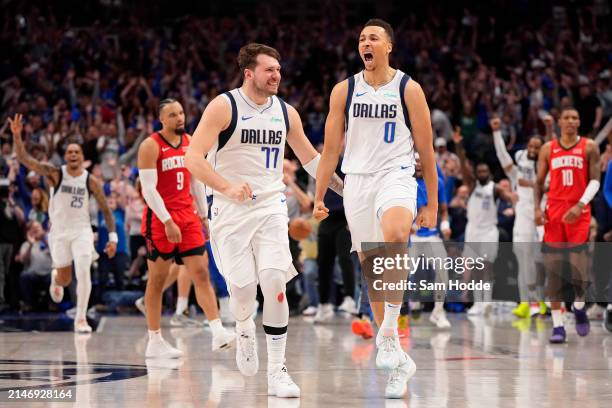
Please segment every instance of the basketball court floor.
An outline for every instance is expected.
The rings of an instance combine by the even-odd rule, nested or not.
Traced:
[[[291,400],[266,397],[265,336],[258,318],[260,374],[246,379],[237,370],[234,351],[213,354],[210,350],[211,335],[208,329],[170,329],[168,318],[164,319],[163,333],[166,338],[185,352],[187,356],[179,360],[145,360],[146,332],[143,316],[104,317],[92,335],[76,335],[71,332],[22,332],[0,333],[0,406],[155,407],[460,407],[612,407],[612,337],[595,322],[588,338],[577,338],[572,323],[568,324],[569,344],[549,346],[550,322],[534,319],[515,323],[511,317],[469,318],[464,314],[448,315],[453,326],[450,332],[440,332],[428,324],[427,314],[412,322],[410,336],[401,341],[416,363],[418,370],[409,385],[409,393],[403,400],[386,400],[382,398],[386,377],[384,372],[375,368],[376,350],[373,341],[355,337],[350,331],[350,320],[340,317],[325,325],[314,325],[300,317],[291,318],[287,351],[287,366],[296,383],[301,387],[302,398]],[[43,403],[14,399],[22,390],[72,390],[72,399],[47,400]]]

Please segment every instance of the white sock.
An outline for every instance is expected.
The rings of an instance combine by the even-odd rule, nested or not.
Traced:
[[[492,300],[493,289],[488,289],[490,290],[483,290],[482,292],[483,294],[483,298],[484,302],[490,303]]]
[[[607,306],[607,310],[610,311],[612,311],[612,303],[609,303]]]
[[[479,289],[474,289],[473,292],[473,300],[475,305],[479,303],[483,302],[483,291]]]
[[[553,310],[551,311],[553,323],[553,327],[562,327],[564,326],[563,321],[563,317],[561,311],[562,310]]]
[[[582,310],[585,306],[585,302],[581,302],[575,301],[573,304],[574,308],[580,310]]]
[[[175,315],[180,315],[184,313],[188,306],[188,298],[186,297],[178,297],[176,308]]]
[[[216,319],[208,322],[211,329],[213,336],[217,336],[223,333],[224,331],[221,320],[218,318]]]
[[[240,333],[255,329],[255,324],[253,320],[250,318],[245,319],[247,320],[241,321],[236,320],[236,330],[239,334]]]
[[[444,311],[443,305],[444,307],[444,302],[435,302],[433,312],[436,313],[440,313]]]
[[[529,289],[528,300],[530,302],[539,301],[542,299],[539,299],[537,293],[535,289]]]
[[[387,336],[392,335],[397,332],[397,322],[400,312],[401,308],[401,304],[394,304],[389,302],[385,302],[384,317],[381,327],[384,331],[383,334]]]
[[[285,359],[285,353],[287,337],[287,333],[279,335],[274,335],[266,334],[267,347],[268,357],[268,365],[267,370],[269,374],[273,373],[279,370],[283,366]]]
[[[162,340],[161,331],[161,329],[157,329],[159,330],[148,330],[149,340]]]

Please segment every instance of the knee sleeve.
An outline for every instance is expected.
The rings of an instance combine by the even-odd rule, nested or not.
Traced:
[[[237,321],[245,321],[253,314],[257,293],[257,287],[256,283],[252,283],[240,288],[233,285],[231,286],[229,306],[230,304],[230,310]]]
[[[261,290],[264,296],[263,319],[264,329],[268,332],[270,328],[286,328],[289,316],[289,310],[285,292],[286,290],[286,272],[276,269],[265,269],[259,274]]]
[[[74,258],[76,280],[77,302],[77,320],[85,318],[92,286],[90,272],[92,260],[92,254],[84,254]]]

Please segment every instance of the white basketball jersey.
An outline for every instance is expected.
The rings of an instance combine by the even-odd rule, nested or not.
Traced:
[[[526,222],[533,222],[534,218],[534,189],[529,187],[523,187],[517,184],[516,189],[519,199],[516,206],[516,212],[517,218],[516,222],[522,222],[523,219]],[[518,170],[518,178],[526,180],[535,183],[536,177],[535,160],[529,160],[527,150],[520,150],[515,155],[515,159]]]
[[[82,228],[91,230],[91,224],[89,199],[90,193],[88,185],[89,174],[85,169],[78,177],[70,176],[65,165],[61,167],[60,179],[57,187],[50,188],[51,196],[49,206],[49,216],[52,230],[59,231],[65,229],[78,229]]]
[[[396,167],[413,166],[415,162],[414,157],[413,142],[409,126],[408,112],[403,97],[406,84],[410,78],[398,69],[395,75],[391,81],[376,90],[365,82],[363,71],[353,76],[348,79],[348,91],[345,112],[346,130],[345,134],[346,144],[342,167],[342,171],[346,174],[369,174]]]
[[[468,200],[467,209],[467,222],[470,229],[482,231],[497,227],[497,207],[494,194],[495,183],[492,180],[483,186],[476,180],[474,189]]]
[[[280,98],[273,96],[269,98],[269,103],[263,107],[255,105],[240,89],[235,89],[224,94],[232,110],[232,117],[229,127],[220,134],[218,140],[208,154],[207,159],[215,171],[231,183],[239,183],[248,182],[253,192],[253,201],[260,202],[285,190],[285,185],[282,180],[283,176],[283,164],[286,136],[289,129],[288,117],[285,103]],[[226,199],[223,195],[213,190],[214,199]]]

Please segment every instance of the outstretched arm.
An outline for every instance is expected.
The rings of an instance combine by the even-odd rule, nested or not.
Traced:
[[[337,166],[342,147],[342,140],[345,123],[344,112],[348,90],[348,81],[343,81],[335,86],[331,92],[329,113],[326,120],[323,152],[318,166],[316,176],[315,205],[313,213],[317,220],[321,220],[327,217],[329,211],[324,205],[323,198],[328,187],[332,176]]]
[[[497,157],[505,173],[508,177],[513,187],[516,187],[518,180],[518,170],[506,148],[506,146],[501,133],[501,120],[498,118],[494,118],[489,122],[493,132],[493,137],[494,145]]]
[[[97,202],[99,207],[103,214],[105,222],[109,232],[109,240],[104,251],[110,258],[113,258],[116,252],[118,240],[115,221],[112,212],[108,206],[101,182],[94,176],[90,174],[89,181],[89,188]]]
[[[29,169],[37,173],[50,179],[54,185],[58,182],[60,169],[50,164],[41,162],[32,157],[26,150],[22,137],[23,126],[21,114],[16,114],[13,119],[8,119],[14,140],[17,160]]]
[[[252,192],[250,187],[246,182],[238,185],[233,185],[213,169],[209,162],[205,160],[205,156],[210,150],[218,139],[219,135],[223,130],[227,129],[231,121],[231,110],[224,96],[218,96],[208,104],[193,135],[188,149],[185,155],[185,165],[194,177],[209,187],[237,201],[243,201],[252,196]]]
[[[287,137],[287,141],[309,175],[316,179],[318,166],[320,162],[320,155],[312,145],[304,133],[302,123],[298,112],[292,106],[288,106],[288,113],[290,125],[290,129]],[[339,195],[342,195],[343,183],[340,177],[333,172],[328,187]]]

